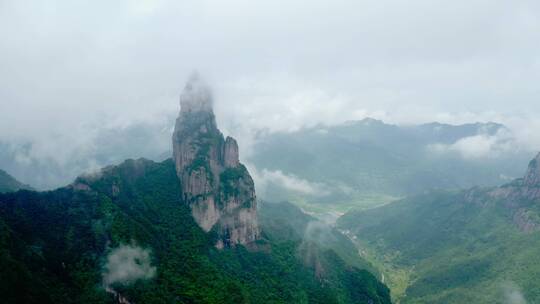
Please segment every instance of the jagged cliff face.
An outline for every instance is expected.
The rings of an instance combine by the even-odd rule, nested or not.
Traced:
[[[528,233],[539,231],[540,227],[539,215],[535,207],[540,201],[540,152],[529,164],[527,171],[523,177],[515,180],[508,184],[485,191],[479,188],[474,188],[465,192],[464,199],[468,202],[486,206],[493,201],[500,201],[511,213],[512,220],[521,231]]]
[[[540,153],[538,153],[536,157],[529,163],[529,166],[524,178],[524,184],[530,187],[540,187]]]
[[[516,180],[504,186],[497,188],[489,193],[491,197],[506,199],[508,206],[513,207],[519,205],[520,201],[534,201],[540,199],[540,152],[534,159],[530,161],[527,171],[524,177]]]
[[[176,166],[176,171],[181,183],[183,199],[189,204],[194,218],[201,228],[208,232],[214,229],[219,236],[216,246],[220,248],[234,246],[238,244],[247,244],[259,238],[260,233],[257,220],[256,207],[256,199],[253,181],[247,170],[239,161],[238,146],[236,140],[230,137],[225,138],[217,127],[212,107],[212,98],[210,90],[196,77],[192,77],[186,86],[180,98],[181,111],[176,121],[175,130],[173,134],[173,156]]]

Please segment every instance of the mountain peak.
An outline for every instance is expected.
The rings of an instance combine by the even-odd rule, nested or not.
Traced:
[[[209,87],[201,81],[199,76],[192,76],[188,82],[181,96],[181,111],[176,123],[173,138],[173,156],[181,185],[183,201],[190,206],[193,217],[199,226],[207,232],[211,230],[216,231],[219,237],[216,244],[218,248],[235,246],[237,244],[247,244],[258,239],[260,234],[257,219],[254,183],[246,168],[239,161],[237,141],[231,137],[224,138],[223,134],[218,129],[212,109],[212,99]]]
[[[29,186],[24,184],[18,181],[13,177],[6,172],[1,169],[0,170],[0,193],[7,192],[14,192],[20,190],[31,190],[33,189]]]
[[[540,185],[540,153],[538,153],[534,159],[530,161],[527,171],[524,178],[524,183],[528,186],[539,187]]]
[[[210,89],[208,85],[203,81],[199,75],[195,71],[189,78],[180,96],[181,113],[202,112],[212,112],[213,102],[212,94]]]

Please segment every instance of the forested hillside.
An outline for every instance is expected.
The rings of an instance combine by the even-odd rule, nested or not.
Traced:
[[[331,250],[310,246],[313,259],[305,260],[298,257],[303,248],[299,239],[279,242],[265,238],[247,247],[242,246],[221,250],[214,248],[216,233],[207,234],[194,222],[189,207],[182,202],[174,164],[171,160],[160,163],[140,159],[127,161],[119,166],[106,168],[99,174],[81,177],[70,186],[47,192],[21,191],[0,196],[0,279],[0,285],[3,303],[114,303],[121,298],[136,303],[390,303],[388,289],[367,271],[350,266]]]
[[[540,301],[540,288],[536,282],[540,274],[540,209],[539,156],[530,163],[525,177],[496,188],[475,188],[465,191],[439,191],[411,197],[373,210],[350,212],[338,220],[338,226],[347,234],[355,237],[366,258],[376,264],[387,277],[387,281],[401,303],[523,303],[527,300],[533,303]],[[523,302],[512,302],[508,299],[513,294]]]

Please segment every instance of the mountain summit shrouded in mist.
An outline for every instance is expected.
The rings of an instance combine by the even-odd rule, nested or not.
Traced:
[[[15,191],[23,189],[24,190],[30,190],[33,189],[29,186],[22,183],[18,181],[6,172],[0,169],[0,193],[9,192]]]
[[[246,168],[239,161],[237,141],[230,137],[225,138],[217,127],[212,106],[212,95],[209,87],[203,83],[199,76],[194,74],[187,83],[180,97],[181,110],[176,123],[172,139],[173,147],[173,156],[176,166],[176,170],[182,186],[183,200],[190,205],[194,219],[207,232],[214,228],[220,237],[216,245],[221,248],[238,244],[247,244],[259,238],[259,229],[257,221],[255,188],[254,183]]]
[[[389,289],[377,279],[375,269],[357,254],[353,245],[345,238],[338,239],[336,250],[316,242],[309,246],[314,263],[306,263],[299,253],[305,246],[296,229],[299,219],[305,226],[313,219],[306,217],[298,218],[292,214],[286,218],[279,218],[279,212],[262,212],[260,226],[253,180],[244,166],[239,162],[238,145],[232,137],[225,138],[216,126],[210,89],[197,78],[190,78],[180,98],[181,108],[173,136],[173,157],[159,163],[141,158],[128,160],[79,177],[70,185],[52,191],[40,192],[24,190],[0,195],[0,303],[111,303],[296,303],[391,304]],[[301,210],[290,205],[294,213],[301,214]]]

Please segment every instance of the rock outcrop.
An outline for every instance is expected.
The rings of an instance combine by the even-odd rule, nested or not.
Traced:
[[[530,161],[528,168],[523,178],[517,179],[510,183],[497,188],[489,192],[489,196],[496,198],[502,198],[506,200],[506,205],[510,207],[516,207],[523,201],[532,201],[540,199],[540,152],[534,159]]]
[[[192,76],[188,82],[180,98],[181,111],[177,119],[173,136],[173,157],[175,162],[177,174],[180,180],[183,199],[191,208],[193,217],[200,227],[206,231],[215,230],[219,237],[216,243],[217,248],[230,247],[240,244],[247,244],[258,239],[260,234],[256,211],[256,198],[253,181],[247,170],[239,161],[238,146],[236,140],[230,137],[225,138],[217,127],[212,106],[212,95],[210,89],[196,76]]]
[[[532,160],[530,162],[526,173],[523,181],[526,186],[531,187],[540,187],[540,153],[538,153],[536,157]]]
[[[534,159],[530,161],[528,168],[523,178],[517,179],[507,184],[486,191],[479,188],[474,188],[464,193],[464,200],[469,203],[475,203],[481,205],[487,205],[491,202],[500,202],[508,210],[512,213],[512,219],[514,223],[522,232],[529,233],[540,230],[540,214],[535,206],[540,200],[540,152]]]

